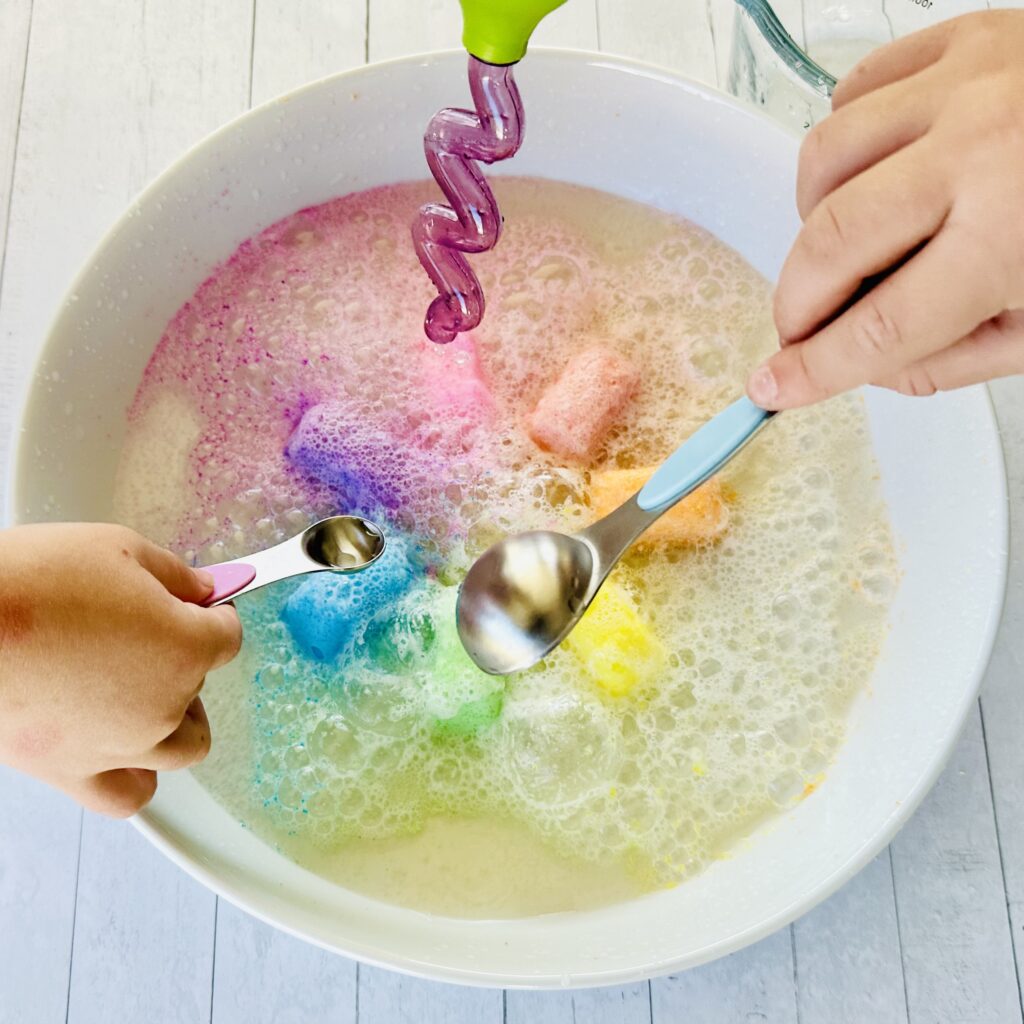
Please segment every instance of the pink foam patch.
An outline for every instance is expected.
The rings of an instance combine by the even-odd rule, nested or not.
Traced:
[[[528,433],[539,446],[567,458],[584,461],[591,456],[637,391],[640,381],[640,371],[628,360],[605,346],[598,345],[585,349],[571,358],[560,375],[543,393],[526,422]]]
[[[471,425],[488,423],[494,413],[494,400],[484,378],[476,344],[471,334],[462,334],[450,343],[442,346],[427,342],[421,343],[420,350],[423,384],[439,412],[454,416]]]

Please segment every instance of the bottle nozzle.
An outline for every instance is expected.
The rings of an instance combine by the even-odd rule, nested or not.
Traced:
[[[460,0],[464,19],[463,44],[470,55],[488,64],[505,65],[516,63],[525,55],[529,39],[541,19],[563,4],[566,0]]]

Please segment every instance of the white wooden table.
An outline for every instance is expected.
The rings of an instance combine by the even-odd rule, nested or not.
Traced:
[[[208,892],[160,856],[127,825],[84,814],[64,797],[0,769],[0,1024],[213,1022],[235,1024],[443,1022],[447,1024],[756,1024],[930,1024],[1022,1022],[1020,976],[1024,963],[1024,387],[1017,379],[994,386],[1010,470],[1015,539],[1006,614],[979,704],[940,783],[890,848],[825,905],[760,944],[702,969],[630,988],[548,993],[477,991],[417,981],[328,955],[256,922]],[[457,0],[0,0],[0,432],[9,434],[13,398],[66,284],[93,244],[138,190],[191,143],[247,108],[300,83],[365,61],[458,44]],[[701,0],[569,0],[540,30],[534,41],[623,53],[677,67],[713,83],[716,73],[714,47]]]

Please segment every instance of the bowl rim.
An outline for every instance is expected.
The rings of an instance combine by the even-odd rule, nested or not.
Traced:
[[[994,468],[999,500],[992,529],[1004,543],[992,600],[979,642],[977,659],[944,742],[935,746],[925,770],[905,798],[874,834],[815,888],[772,915],[697,952],[633,967],[574,973],[568,983],[545,977],[503,975],[416,961],[409,957],[338,946],[276,919],[256,905],[234,885],[214,873],[162,831],[145,807],[129,820],[163,855],[219,896],[272,927],[333,953],[412,976],[484,988],[577,988],[634,983],[703,964],[743,948],[781,929],[826,899],[861,870],[893,839],[937,781],[964,729],[992,653],[1004,606],[1008,572],[1009,507],[1005,460],[997,418],[987,385],[976,385],[963,390],[981,399],[984,418],[995,437]],[[423,65],[466,55],[460,47],[408,55],[352,67],[302,84],[238,115],[195,142],[138,192],[90,250],[64,292],[19,389],[5,474],[6,490],[2,526],[18,525],[18,479],[30,456],[25,449],[23,426],[56,326],[69,301],[102,252],[130,218],[134,209],[155,194],[195,156],[247,122],[308,92],[383,68]],[[753,105],[658,64],[589,50],[563,47],[534,47],[530,52],[661,81],[770,124],[774,131],[797,140],[800,136]]]

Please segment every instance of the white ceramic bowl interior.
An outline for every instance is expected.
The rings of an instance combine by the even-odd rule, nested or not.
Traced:
[[[872,430],[905,575],[891,614],[891,632],[870,688],[852,710],[848,740],[822,788],[700,876],[677,888],[606,909],[505,922],[473,922],[431,917],[357,896],[301,869],[261,843],[209,798],[188,773],[163,775],[155,801],[136,821],[146,835],[186,870],[243,908],[295,934],[366,961],[464,983],[545,986],[623,982],[696,964],[750,943],[795,918],[848,879],[888,841],[934,781],[962,726],[989,652],[1001,605],[1007,534],[1004,479],[998,438],[985,391],[975,389],[927,400],[911,400],[880,392],[867,394]],[[166,322],[209,272],[246,238],[296,209],[365,187],[426,176],[419,138],[429,116],[441,106],[465,102],[464,56],[446,54],[369,67],[313,84],[240,118],[199,145],[149,188],[110,233],[78,278],[52,329],[26,403],[12,482],[10,517],[17,521],[110,518],[113,479],[129,403]],[[598,187],[684,214],[713,231],[773,279],[799,224],[792,200],[798,142],[761,116],[712,91],[650,68],[583,54],[538,51],[518,69],[528,124],[525,146],[506,171],[544,176]]]

